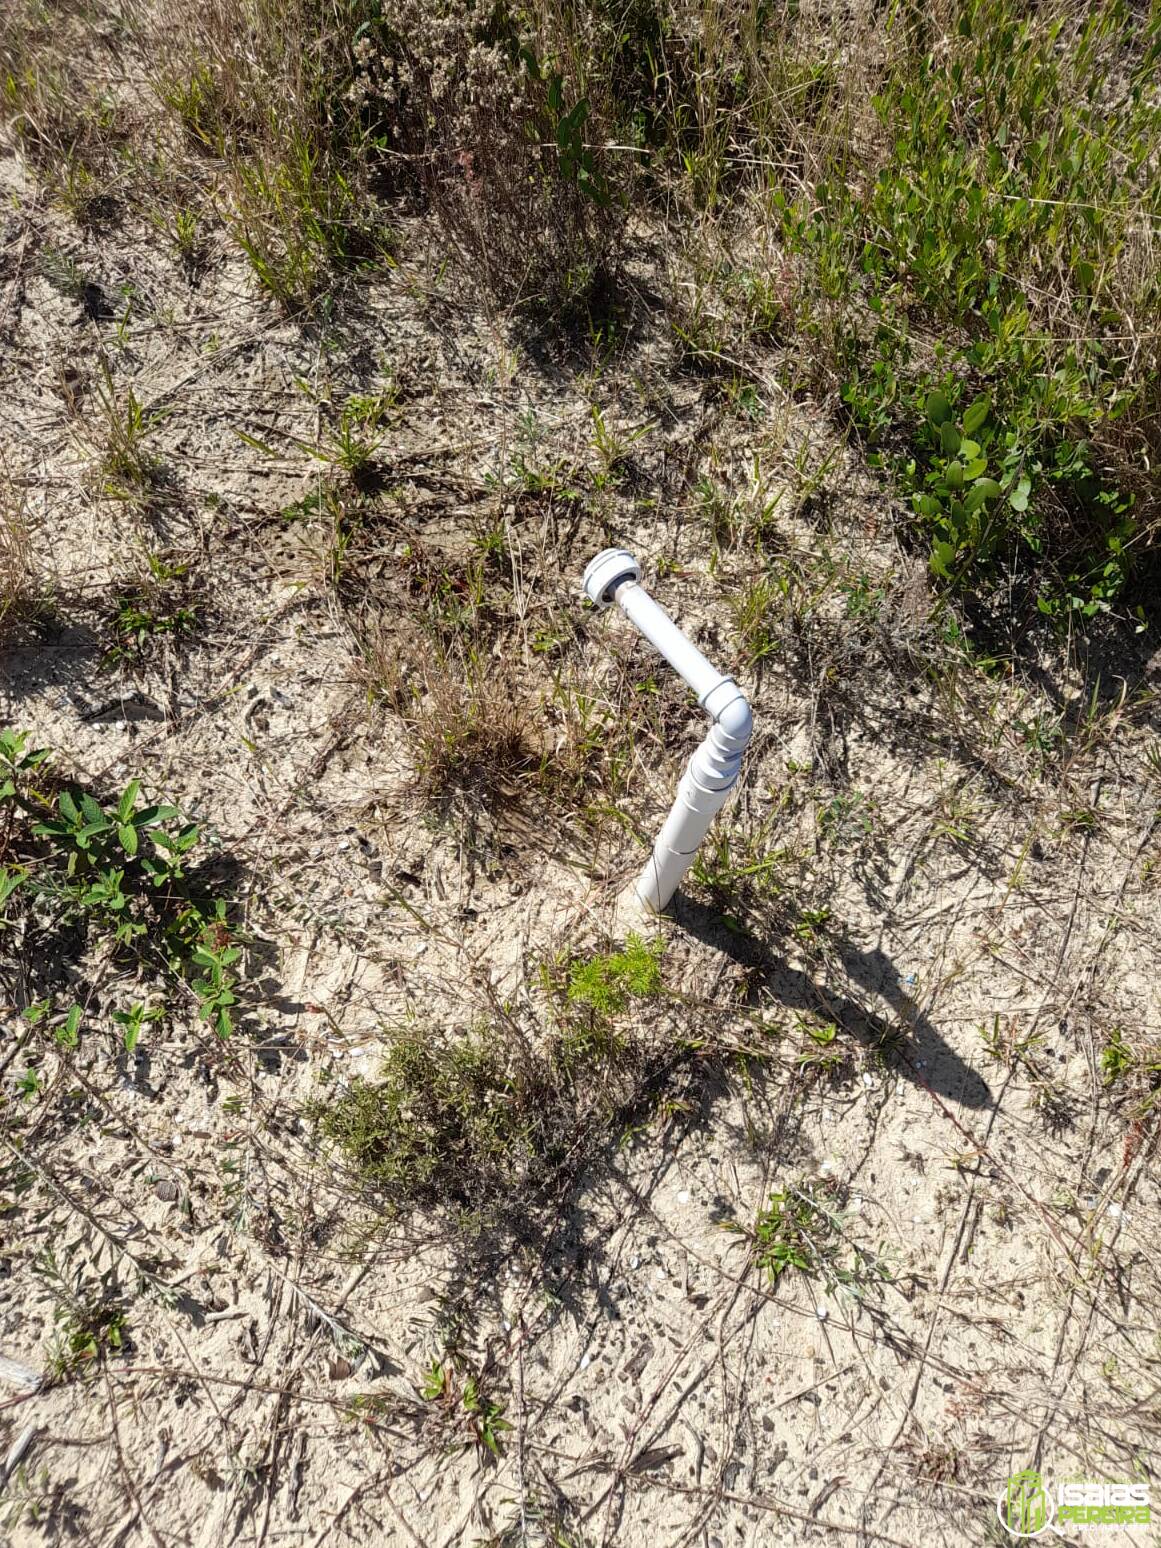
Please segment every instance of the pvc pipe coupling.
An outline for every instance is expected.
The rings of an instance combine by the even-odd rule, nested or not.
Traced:
[[[663,911],[692,862],[714,818],[738,780],[742,757],[752,733],[752,714],[746,697],[732,677],[721,675],[640,584],[641,567],[625,549],[609,548],[598,554],[585,569],[582,589],[596,608],[602,610],[615,602],[695,693],[712,722],[705,739],[694,752],[682,776],[674,803],[657,839],[651,857],[634,886],[638,899],[654,912]]]

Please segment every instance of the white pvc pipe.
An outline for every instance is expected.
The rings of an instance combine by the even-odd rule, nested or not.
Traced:
[[[665,908],[690,865],[713,820],[738,779],[742,755],[752,733],[752,718],[749,703],[732,678],[719,673],[640,584],[641,567],[625,549],[607,549],[598,554],[586,568],[583,584],[586,595],[600,609],[615,601],[643,634],[687,682],[713,722],[702,744],[695,750],[680,781],[676,798],[635,889],[643,905],[659,913]]]

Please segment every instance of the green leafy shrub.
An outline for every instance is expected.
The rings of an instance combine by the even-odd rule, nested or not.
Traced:
[[[773,196],[784,242],[805,263],[806,286],[835,305],[808,326],[829,343],[848,409],[882,465],[899,476],[932,540],[932,567],[943,580],[983,592],[997,563],[1022,570],[1045,611],[1106,611],[1131,583],[1135,563],[1157,540],[1161,518],[1143,471],[1157,436],[1151,405],[1158,377],[1156,317],[1161,306],[1161,282],[1156,265],[1138,261],[1142,231],[1161,216],[1161,190],[1150,160],[1161,130],[1161,106],[1148,86],[1161,56],[1161,17],[1136,12],[1121,0],[1098,0],[1067,21],[1062,13],[1017,12],[1008,0],[962,0],[938,49],[918,14],[903,9],[891,27],[875,105],[881,161],[871,176],[829,176],[804,197]],[[932,431],[973,439],[994,465],[958,485],[957,457],[932,443]]]
[[[523,1029],[509,1013],[464,1033],[409,1027],[389,1032],[378,1079],[355,1079],[336,1094],[309,1103],[307,1113],[323,1137],[338,1147],[359,1176],[403,1207],[451,1201],[467,1211],[487,1211],[525,1197],[528,1188],[542,1187],[577,1149],[598,1143],[613,1115],[634,1103],[660,1065],[630,1030],[615,1030],[611,1020],[633,1000],[659,994],[661,946],[631,936],[623,952],[572,963],[560,984],[546,971],[547,986],[561,993],[565,1009],[556,1026]]]
[[[64,925],[79,926],[85,935],[107,936],[120,951],[146,954],[163,971],[189,981],[198,999],[200,1016],[224,1039],[233,1029],[240,948],[234,943],[225,902],[190,886],[187,865],[201,838],[196,825],[182,821],[176,808],[163,804],[139,805],[140,783],[132,779],[115,802],[104,804],[90,792],[71,786],[42,788],[49,752],[29,747],[28,733],[0,732],[0,899],[6,906],[17,896],[25,901],[25,950],[40,936],[46,941]],[[135,1042],[148,1012],[125,1029]],[[12,927],[16,919],[6,915],[0,929]]]
[[[882,1244],[873,1252],[845,1237],[848,1218],[838,1212],[842,1189],[834,1183],[806,1181],[772,1193],[766,1206],[758,1212],[752,1235],[756,1264],[767,1271],[774,1285],[791,1269],[821,1282],[829,1292],[840,1289],[857,1300],[870,1293],[881,1294],[882,1283],[892,1279],[893,1272],[887,1249]]]
[[[405,1030],[391,1036],[378,1081],[355,1080],[337,1100],[310,1108],[324,1136],[337,1143],[367,1180],[407,1199],[470,1199],[494,1185],[498,1171],[514,1177],[525,1169],[536,1148],[537,1106],[525,1076],[509,1068],[499,1048],[478,1034],[446,1040],[426,1031]]]

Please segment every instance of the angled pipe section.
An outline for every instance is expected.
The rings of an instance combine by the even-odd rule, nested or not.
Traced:
[[[692,689],[712,723],[703,743],[694,751],[680,781],[676,798],[634,891],[643,904],[657,913],[665,908],[690,865],[713,820],[738,779],[742,756],[752,734],[752,716],[748,701],[732,677],[721,675],[640,584],[641,569],[634,557],[624,549],[609,548],[597,555],[586,568],[582,589],[596,608],[603,609],[615,602]]]

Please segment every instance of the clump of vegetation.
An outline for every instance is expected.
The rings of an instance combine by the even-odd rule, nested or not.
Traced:
[[[105,657],[106,665],[122,660],[138,662],[146,658],[159,640],[175,640],[194,632],[199,620],[199,607],[192,594],[189,565],[154,552],[146,552],[148,572],[143,578],[130,580],[118,590],[109,621],[113,642]]]
[[[50,1372],[57,1381],[66,1381],[91,1372],[112,1354],[120,1353],[129,1343],[126,1307],[117,1289],[115,1273],[108,1269],[97,1278],[87,1271],[84,1263],[73,1263],[73,1254],[66,1254],[61,1262],[51,1249],[46,1248],[36,1260],[35,1271],[53,1300],[54,1339],[50,1360]]]
[[[86,790],[58,785],[48,777],[48,751],[30,747],[27,733],[0,732],[0,894],[7,912],[0,929],[21,929],[21,949],[30,961],[53,962],[50,944],[63,930],[81,931],[80,952],[86,939],[107,939],[116,951],[144,957],[164,973],[188,983],[196,996],[200,1015],[222,1039],[233,1032],[240,948],[234,943],[225,900],[194,884],[187,865],[200,840],[199,830],[170,805],[139,805],[140,783],[132,779],[115,801],[103,803]]]
[[[0,115],[50,191],[81,226],[100,226],[115,209],[116,159],[128,136],[126,116],[112,93],[95,84],[83,67],[85,61],[76,36],[62,16],[38,4],[9,7],[0,41]]]
[[[469,260],[468,272],[499,300],[540,300],[551,307],[584,297],[598,285],[614,244],[618,212],[591,132],[592,104],[578,91],[576,69],[564,36],[549,37],[506,8],[486,14],[459,0],[436,13],[414,0],[356,0],[326,29],[302,0],[288,7],[254,6],[231,0],[174,38],[165,40],[155,89],[195,155],[222,158],[232,167],[230,229],[266,291],[292,310],[309,304],[326,288],[334,269],[390,265],[394,236],[372,189],[424,194],[451,240]]]
[[[758,1214],[752,1233],[755,1260],[775,1284],[791,1269],[821,1281],[829,1291],[841,1287],[849,1294],[859,1297],[892,1277],[883,1248],[873,1253],[852,1242],[844,1235],[846,1220],[839,1211],[841,1189],[834,1181],[803,1182],[772,1193],[766,1206]]]
[[[1161,1090],[1161,1046],[1145,1043],[1129,1043],[1120,1027],[1113,1027],[1101,1052],[1100,1061],[1104,1083],[1119,1096],[1127,1098],[1138,1105],[1138,1116],[1142,1117],[1155,1109]]]
[[[485,1393],[479,1376],[469,1374],[459,1383],[454,1365],[445,1361],[433,1361],[426,1371],[420,1391],[425,1402],[437,1405],[441,1420],[439,1430],[452,1446],[475,1446],[497,1458],[503,1455],[503,1434],[514,1427],[504,1416],[503,1405]]]
[[[690,362],[752,394],[736,356],[766,342],[802,338],[871,458],[903,496],[939,587],[986,599],[1001,574],[1047,616],[1093,615],[1135,602],[1161,527],[1149,470],[1159,455],[1155,413],[1161,285],[1152,252],[1161,206],[1154,163],[1161,113],[1152,85],[1161,55],[1161,22],[1125,0],[1022,12],[1008,0],[956,0],[939,21],[904,7],[884,22],[869,13],[850,69],[851,42],[796,14],[774,29],[733,3],[708,13],[657,0],[616,13],[602,0],[568,10],[479,8],[459,0],[434,13],[416,0],[353,0],[323,22],[305,1],[225,0],[203,15],[152,25],[153,87],[187,177],[166,228],[184,262],[205,245],[194,210],[218,209],[265,290],[291,311],[320,301],[345,270],[381,271],[394,263],[390,208],[405,198],[431,209],[468,275],[503,305],[532,304],[566,331],[578,322],[603,339],[624,222],[678,206],[687,217],[744,211],[755,241],[746,259],[719,260],[676,326]],[[72,67],[37,68],[48,34],[33,8],[6,48],[6,109],[23,142],[77,210],[98,204],[103,162],[123,131],[114,108],[85,94]],[[107,454],[112,485],[139,490],[149,475],[130,401]],[[758,595],[739,629],[752,658],[768,648]],[[714,506],[707,513],[716,533],[735,524]]]
[[[545,1091],[533,1070],[511,1064],[500,1041],[480,1031],[443,1039],[427,1029],[406,1029],[390,1035],[379,1080],[356,1079],[337,1099],[310,1108],[324,1136],[338,1145],[365,1180],[405,1200],[470,1201],[518,1179],[536,1153],[544,1150],[550,1138],[543,1128]]]
[[[1124,593],[1139,559],[1158,541],[1159,513],[1143,472],[1157,449],[1149,405],[1159,372],[1155,321],[1161,302],[1157,265],[1145,256],[1161,205],[1151,154],[1161,128],[1161,107],[1150,87],[1161,52],[1160,21],[1118,0],[1103,0],[1075,11],[1019,13],[1005,0],[959,0],[936,40],[927,17],[904,10],[890,23],[871,101],[873,154],[867,173],[850,177],[842,146],[814,189],[777,191],[772,201],[784,244],[802,266],[798,323],[825,346],[849,413],[876,461],[910,494],[931,542],[932,571],[943,581],[966,591],[984,591],[994,566],[1018,564],[1044,612],[1107,610]]]
[[[570,966],[566,993],[569,1006],[584,1006],[603,1016],[617,1015],[625,1009],[631,998],[652,998],[661,991],[661,958],[664,952],[664,942],[658,939],[646,943],[639,935],[629,933],[624,950],[575,960]]]
[[[404,1028],[389,1033],[378,1080],[355,1079],[337,1097],[317,1099],[307,1110],[323,1135],[341,1149],[359,1176],[403,1205],[453,1202],[469,1210],[494,1208],[498,1202],[520,1200],[532,1186],[542,1186],[567,1157],[598,1142],[616,1112],[632,1102],[655,1069],[644,1040],[631,1029],[614,1032],[614,1023],[632,1001],[655,998],[661,991],[661,945],[630,938],[624,951],[572,962],[564,979],[546,969],[545,985],[559,994],[560,1012],[556,1027],[524,1029],[510,1013],[465,1032],[441,1033],[431,1028]]]
[[[116,390],[111,373],[106,365],[102,381],[96,385],[95,394],[104,429],[104,443],[99,456],[97,472],[104,492],[115,498],[129,499],[138,498],[155,484],[161,470],[161,462],[148,443],[165,416],[163,412],[147,409],[130,385],[121,396]]]
[[[42,605],[33,558],[33,534],[25,500],[0,468],[0,632],[5,630],[36,614]]]
[[[486,20],[473,6],[456,1],[437,16],[416,0],[391,0],[364,26],[357,48],[356,100],[389,131],[395,143],[418,151],[426,190],[445,229],[490,293],[501,302],[533,301],[545,310],[582,312],[605,282],[619,224],[617,207],[602,161],[592,105],[580,86],[577,57],[545,17],[542,31],[518,13],[502,7]]]
[[[464,676],[449,665],[427,671],[423,693],[401,712],[409,730],[416,776],[421,786],[434,796],[468,792],[491,803],[512,791],[515,782],[528,778],[540,762],[533,746],[530,714],[510,679],[471,664]]]

